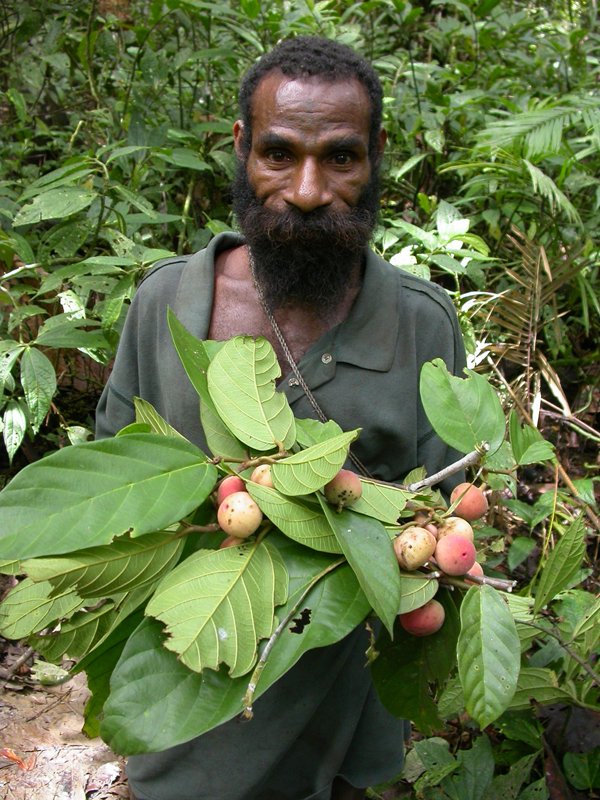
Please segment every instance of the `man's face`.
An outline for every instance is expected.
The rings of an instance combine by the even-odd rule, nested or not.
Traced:
[[[255,259],[258,275],[270,305],[276,307],[291,303],[323,310],[335,306],[343,296],[351,274],[359,262],[374,227],[378,206],[378,183],[376,171],[369,156],[370,103],[367,91],[358,80],[329,81],[314,77],[291,79],[276,71],[262,79],[252,97],[252,126],[250,147],[245,149],[243,124],[238,121],[233,129],[239,164],[234,189],[234,209]],[[383,133],[378,146],[383,147]]]

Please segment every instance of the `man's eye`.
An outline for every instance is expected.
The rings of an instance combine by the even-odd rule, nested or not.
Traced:
[[[280,163],[286,161],[288,157],[286,151],[279,149],[270,150],[267,154],[269,160]]]
[[[349,165],[353,159],[351,154],[346,152],[341,152],[333,155],[333,160],[336,165],[343,166]]]

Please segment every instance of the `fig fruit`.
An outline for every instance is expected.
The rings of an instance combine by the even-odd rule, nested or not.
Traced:
[[[217,503],[219,507],[225,498],[232,493],[245,490],[245,484],[241,477],[237,475],[229,475],[222,479],[217,488]]]
[[[352,504],[362,496],[362,486],[359,476],[350,470],[341,469],[330,482],[325,485],[323,491],[328,502],[337,507],[341,508]]]
[[[246,538],[257,530],[263,518],[262,512],[247,491],[238,491],[227,496],[219,506],[217,513],[218,523],[222,530],[231,536],[239,538]]]
[[[393,544],[396,557],[401,568],[411,571],[423,566],[432,556],[436,548],[437,543],[435,538],[429,531],[422,527],[414,525],[402,531],[394,540]]]
[[[449,516],[445,518],[442,523],[438,528],[438,540],[450,534],[454,534],[462,536],[472,542],[474,542],[474,532],[469,522],[460,517]]]
[[[476,558],[476,550],[474,544],[466,538],[457,534],[449,534],[438,540],[434,555],[435,561],[441,570],[448,575],[453,576],[458,576],[465,575],[474,565]]]
[[[488,510],[488,502],[486,497],[480,488],[470,483],[466,482],[458,485],[453,489],[450,499],[453,506],[456,501],[457,504],[453,511],[455,515],[469,521],[473,521],[481,518]]]
[[[404,630],[413,635],[420,637],[430,635],[438,631],[442,627],[445,617],[445,609],[439,601],[432,599],[420,607],[412,611],[399,615],[399,621]]]
[[[274,488],[271,472],[271,464],[261,464],[254,469],[250,477],[251,481],[270,488]]]

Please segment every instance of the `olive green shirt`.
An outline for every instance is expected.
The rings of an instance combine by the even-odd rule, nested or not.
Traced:
[[[248,725],[234,719],[192,741],[161,753],[131,757],[128,764],[130,785],[141,800],[329,800],[333,778],[339,774],[355,786],[369,786],[391,779],[402,769],[405,725],[390,715],[379,702],[365,667],[366,633],[361,627],[336,645],[310,651],[256,703],[254,719]],[[435,435],[423,412],[418,391],[420,367],[428,360],[442,357],[451,372],[460,374],[464,365],[464,350],[454,308],[445,290],[389,265],[372,251],[367,252],[363,285],[346,320],[321,337],[299,361],[300,371],[324,412],[345,430],[361,427],[362,433],[352,449],[375,477],[389,481],[399,481],[412,469],[423,464],[431,474],[456,457]],[[174,350],[165,316],[168,306],[189,331],[201,340],[207,337],[212,311],[215,255],[222,250],[239,245],[243,240],[235,233],[216,236],[205,250],[190,256],[172,258],[156,266],[142,282],[129,311],[113,370],[97,409],[97,437],[109,436],[134,420],[133,398],[139,396],[150,402],[170,424],[203,449],[207,449],[199,418],[198,398]],[[316,416],[293,374],[285,376],[278,388],[285,393],[297,418]]]

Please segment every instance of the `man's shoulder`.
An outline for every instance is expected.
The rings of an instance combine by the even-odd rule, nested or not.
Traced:
[[[392,264],[377,254],[373,252],[371,254],[372,262],[386,279],[393,282],[397,287],[403,301],[413,304],[429,306],[436,305],[444,309],[447,313],[454,314],[454,306],[451,298],[446,290],[442,287],[423,277],[418,276]]]

